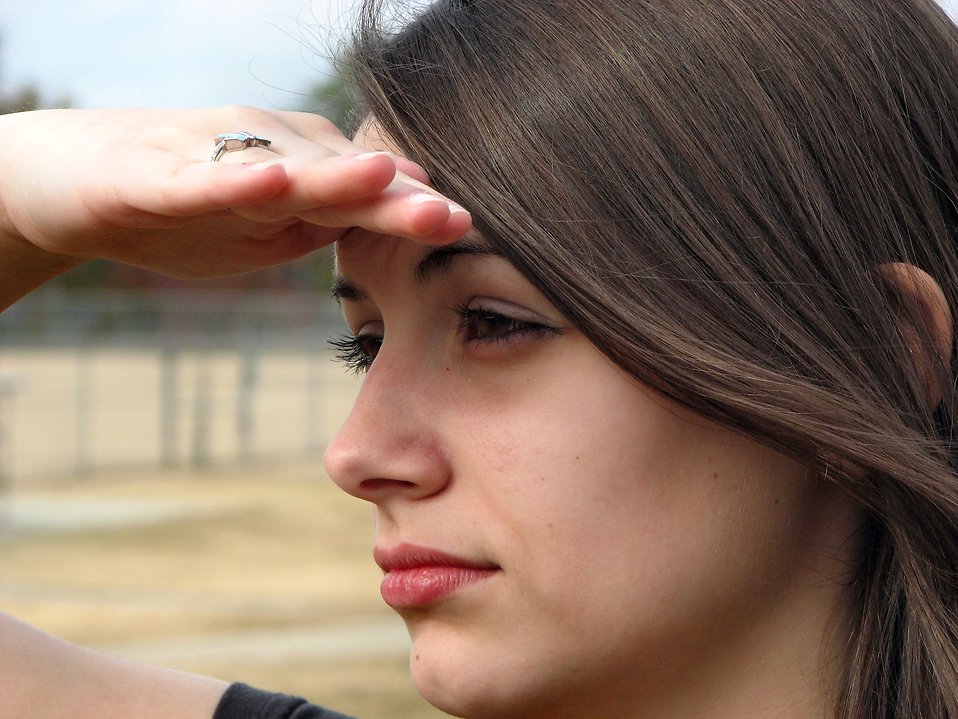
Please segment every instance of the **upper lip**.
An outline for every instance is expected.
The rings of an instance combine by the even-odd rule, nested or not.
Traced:
[[[374,560],[384,572],[422,567],[453,567],[479,569],[499,569],[499,565],[489,562],[464,558],[439,550],[404,543],[388,548],[376,546],[373,551]]]

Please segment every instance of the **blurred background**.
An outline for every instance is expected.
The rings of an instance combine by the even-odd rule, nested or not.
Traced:
[[[321,452],[350,406],[358,382],[332,363],[326,339],[343,331],[336,307],[328,298],[330,254],[321,252],[294,264],[244,277],[188,284],[108,263],[91,263],[46,286],[0,316],[0,608],[56,634],[121,655],[296,693],[360,718],[425,719],[444,716],[421,701],[407,677],[408,642],[403,627],[378,597],[379,573],[371,561],[372,532],[369,509],[334,489],[322,471]],[[120,0],[0,0],[0,113],[47,107],[184,107],[234,103],[319,112],[341,123],[350,102],[329,61],[350,24],[348,0],[168,0],[161,4]],[[942,2],[954,16],[958,0]]]
[[[328,296],[332,259],[325,251],[290,265],[235,278],[189,284],[106,262],[87,264],[33,294],[0,316],[0,609],[63,637],[120,655],[298,694],[362,719],[444,717],[420,700],[407,675],[408,640],[402,624],[379,599],[370,509],[334,488],[322,471],[322,451],[351,405],[359,382],[332,362],[327,340],[344,330],[337,308]],[[112,0],[0,0],[0,114],[49,107],[185,107],[235,103],[319,112],[342,124],[350,101],[329,63],[349,23],[349,5],[316,0],[168,0],[162,4]]]

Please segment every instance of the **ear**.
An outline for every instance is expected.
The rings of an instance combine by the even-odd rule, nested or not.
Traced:
[[[946,370],[950,367],[954,337],[954,326],[952,314],[947,300],[938,282],[928,273],[912,264],[899,262],[881,264],[876,270],[900,307],[899,316],[902,331],[912,344],[916,367],[927,386],[927,397],[932,407],[937,407],[943,394],[941,368]]]

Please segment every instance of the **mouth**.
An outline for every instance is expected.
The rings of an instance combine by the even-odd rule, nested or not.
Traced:
[[[502,569],[494,563],[471,560],[437,550],[405,544],[388,549],[379,547],[374,548],[374,559],[385,574],[381,586],[381,594],[385,602],[394,609],[424,607],[449,597],[464,588],[487,580]]]

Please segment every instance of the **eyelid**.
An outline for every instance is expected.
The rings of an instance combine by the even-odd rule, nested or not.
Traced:
[[[382,336],[384,333],[384,323],[380,320],[376,320],[363,323],[354,334],[357,338],[363,338],[373,336]],[[368,329],[372,326],[372,330]]]
[[[506,316],[513,320],[548,326],[557,326],[557,322],[526,307],[501,300],[483,296],[473,296],[465,306],[469,310],[482,310]]]

